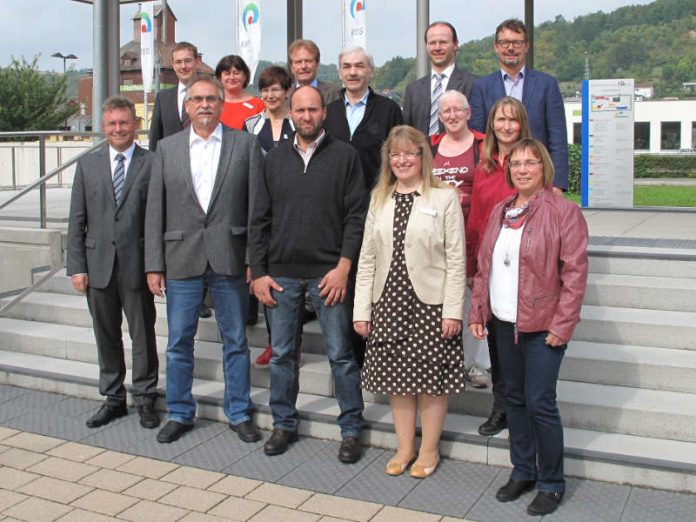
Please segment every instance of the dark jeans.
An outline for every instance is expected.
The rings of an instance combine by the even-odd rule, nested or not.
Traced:
[[[500,366],[506,387],[507,413],[511,461],[514,468],[510,478],[517,480],[536,480],[538,490],[548,492],[565,492],[565,482],[563,474],[563,430],[556,402],[556,387],[560,367],[567,345],[555,348],[549,346],[544,342],[548,332],[519,333],[518,343],[514,343],[514,324],[501,321],[494,317],[492,323],[498,351]]]
[[[492,323],[487,324],[488,335],[487,338],[491,367],[491,379],[493,398],[493,404],[491,414],[499,412],[507,412],[505,396],[506,395],[505,382],[501,373],[500,364],[498,356],[498,351],[496,345],[496,341]]]

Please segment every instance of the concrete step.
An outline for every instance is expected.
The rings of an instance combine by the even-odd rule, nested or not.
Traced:
[[[607,274],[589,274],[584,304],[591,305],[673,311],[696,312],[696,278],[686,278]]]
[[[665,440],[633,435],[613,434],[567,427],[564,431],[566,471],[567,475],[679,491],[696,492],[696,443]],[[0,382],[8,384],[97,400],[98,370],[94,364],[56,359],[34,355],[0,352]],[[440,449],[443,456],[486,464],[510,466],[506,431],[493,438],[480,437],[475,430],[484,418],[474,416],[451,413],[447,416]],[[340,440],[340,434],[335,422],[338,408],[334,399],[301,393],[298,399],[300,434],[333,440]],[[395,450],[395,440],[390,410],[386,404],[369,403],[364,413],[368,426],[363,435],[364,443]],[[222,407],[223,383],[200,380],[195,380],[193,392],[198,402],[198,417],[225,421]],[[258,406],[257,423],[264,429],[272,428],[272,419],[267,404],[268,392],[254,387],[251,397]]]
[[[669,248],[631,247],[619,246],[590,245],[588,249],[589,259],[589,273],[599,273],[632,275],[655,276],[696,279],[696,263],[694,263],[694,251]]]
[[[573,340],[613,344],[648,346],[692,350],[696,350],[696,312],[671,311],[584,305],[581,311],[581,321],[574,333]]]

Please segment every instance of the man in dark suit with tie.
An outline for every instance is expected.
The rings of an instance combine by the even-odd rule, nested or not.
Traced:
[[[545,144],[549,151],[555,168],[554,187],[558,190],[566,190],[568,186],[568,146],[565,113],[562,96],[555,78],[525,66],[526,56],[529,50],[526,27],[522,21],[515,19],[504,20],[497,28],[494,45],[494,50],[499,59],[500,69],[476,81],[469,99],[472,113],[469,126],[481,132],[485,132],[489,111],[497,100],[505,96],[512,96],[520,100],[527,110],[529,125],[532,136]]]
[[[438,105],[439,97],[447,90],[456,90],[461,92],[469,98],[473,84],[477,77],[470,72],[457,67],[455,61],[458,40],[455,28],[448,22],[438,21],[430,24],[425,34],[426,49],[431,63],[431,73],[413,82],[407,86],[404,94],[403,113],[404,123],[412,126],[428,135],[444,132],[444,127],[438,117]]]
[[[67,272],[76,291],[86,294],[95,334],[100,368],[99,387],[106,400],[98,412],[87,420],[88,427],[98,427],[127,414],[125,380],[126,370],[122,337],[122,311],[126,317],[132,342],[132,394],[138,410],[141,425],[146,428],[156,428],[160,421],[155,407],[158,367],[154,328],[155,310],[153,298],[146,285],[143,257],[143,237],[146,200],[153,154],[133,143],[138,124],[133,103],[126,98],[114,97],[106,100],[103,105],[102,128],[109,146],[81,158],[78,162],[72,189],[68,235]]]
[[[157,441],[165,443],[175,441],[193,427],[196,405],[192,394],[194,355],[194,338],[198,324],[198,311],[206,290],[210,291],[223,344],[222,358],[225,383],[224,408],[230,427],[246,443],[260,440],[260,433],[251,418],[254,408],[250,398],[250,358],[246,335],[246,319],[249,299],[246,268],[247,230],[250,206],[263,159],[261,150],[251,134],[226,128],[219,121],[225,99],[222,84],[213,76],[201,75],[193,78],[188,85],[186,107],[192,121],[189,128],[160,141],[153,161],[145,228],[145,266],[149,288],[153,294],[163,296],[166,291],[168,328],[166,396],[169,420],[158,434]]]
[[[188,81],[196,74],[200,59],[197,47],[188,42],[178,42],[172,50],[172,65],[178,80],[178,86],[160,91],[156,96],[149,134],[149,149],[155,152],[158,141],[181,130],[188,124],[188,117],[184,109],[184,100]]]
[[[288,65],[294,79],[294,83],[288,96],[288,100],[292,97],[292,93],[298,88],[305,85],[309,85],[315,87],[321,94],[326,105],[336,100],[340,99],[339,89],[337,85],[333,83],[320,81],[316,78],[319,70],[320,56],[320,50],[313,40],[299,39],[292,42],[288,48]]]

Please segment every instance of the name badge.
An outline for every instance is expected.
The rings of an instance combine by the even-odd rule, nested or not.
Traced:
[[[243,102],[242,105],[247,108],[249,109],[253,109],[254,107],[253,105],[247,102]]]
[[[420,208],[420,212],[424,214],[429,215],[434,217],[437,216],[437,211],[434,209],[423,207],[424,208]]]

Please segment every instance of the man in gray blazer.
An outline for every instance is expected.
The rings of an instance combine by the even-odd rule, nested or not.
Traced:
[[[224,127],[219,121],[225,99],[222,84],[214,77],[202,75],[193,78],[188,86],[186,104],[191,120],[191,127],[160,141],[154,158],[148,200],[145,235],[145,269],[150,290],[155,295],[166,295],[169,337],[167,348],[167,382],[166,395],[169,420],[156,437],[159,442],[172,442],[192,428],[196,407],[192,392],[194,357],[194,338],[198,324],[198,311],[206,289],[210,290],[223,345],[223,366],[225,381],[224,410],[231,427],[245,443],[259,441],[260,434],[251,417],[254,407],[250,399],[250,364],[246,333],[248,294],[246,270],[247,224],[256,180],[262,167],[263,157],[253,135]]]
[[[146,428],[156,428],[160,421],[155,406],[158,369],[154,327],[155,317],[154,300],[146,285],[143,257],[143,238],[146,200],[153,154],[134,144],[138,122],[133,103],[126,98],[114,97],[106,100],[103,105],[102,128],[109,146],[81,158],[78,162],[72,189],[68,235],[67,272],[76,291],[86,294],[95,332],[100,370],[99,387],[106,400],[98,412],[87,420],[87,427],[98,427],[127,414],[125,380],[126,370],[122,337],[122,311],[126,316],[132,341],[132,395],[137,406],[141,425]]]
[[[292,93],[301,86],[308,85],[316,88],[321,94],[326,105],[341,98],[338,86],[333,83],[320,81],[316,78],[318,73],[320,60],[320,51],[317,45],[311,40],[301,39],[297,39],[291,43],[288,49],[288,65],[292,74],[294,79],[294,83],[288,96],[288,100],[292,97]]]
[[[462,92],[468,99],[477,76],[468,71],[457,68],[455,61],[458,40],[456,30],[450,23],[441,21],[431,23],[425,34],[425,39],[427,51],[431,64],[431,73],[413,82],[406,87],[403,106],[403,119],[405,124],[413,126],[427,135],[431,135],[444,132],[444,127],[438,117],[438,105],[439,97],[447,90],[456,90]]]

